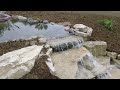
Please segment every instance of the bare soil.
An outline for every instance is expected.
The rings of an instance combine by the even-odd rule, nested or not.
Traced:
[[[98,14],[80,13],[73,13],[57,12],[57,13],[53,11],[54,12],[46,11],[9,11],[8,13],[11,15],[24,15],[22,16],[30,17],[34,19],[47,20],[58,23],[59,22],[71,22],[71,24],[76,24],[81,23],[93,28],[93,32],[91,37],[89,37],[89,40],[93,40],[93,41],[97,40],[106,41],[108,45],[107,48],[108,51],[112,51],[116,52],[120,54],[120,16],[120,12],[116,14],[114,12],[114,15],[110,14],[109,15],[102,13],[100,15]],[[29,74],[26,75],[21,78],[22,79],[32,79],[30,78],[37,79],[57,79],[57,77],[51,75],[49,71],[47,65],[46,67],[44,60],[48,57],[43,57],[39,59],[41,60],[37,60],[34,67]],[[9,45],[8,43],[0,44],[0,55],[1,55],[10,51],[16,50],[17,49],[22,48],[30,45],[25,45],[25,42],[23,41],[19,41],[21,42],[9,42]],[[98,24],[97,21],[103,19],[112,19],[113,21],[114,26],[112,30],[111,31],[106,28],[103,26]]]

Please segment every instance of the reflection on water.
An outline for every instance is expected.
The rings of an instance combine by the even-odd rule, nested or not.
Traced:
[[[48,39],[54,37],[58,37],[69,36],[69,33],[64,30],[64,26],[55,24],[53,25],[49,23],[48,24],[40,23],[41,22],[35,23],[30,23],[23,21],[25,22],[21,22],[16,20],[11,20],[13,21],[9,21],[4,23],[0,23],[0,42],[2,42],[12,40],[24,39],[29,38],[35,36],[39,36],[37,37],[42,36],[44,36],[48,38]]]

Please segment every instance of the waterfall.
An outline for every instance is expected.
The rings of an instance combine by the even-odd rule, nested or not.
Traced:
[[[54,46],[53,47],[53,52],[58,52],[63,51],[74,48],[80,48],[82,45],[83,41],[81,40],[82,41],[78,40],[74,40],[76,41],[67,42]]]
[[[79,76],[76,77],[83,79],[82,78],[88,79],[90,78],[93,79],[91,78],[96,79],[109,79],[111,75],[111,71],[115,68],[111,67],[109,67],[107,68],[96,61],[97,57],[96,59],[90,52],[88,53],[84,56],[84,57],[79,59],[78,67],[79,69]]]

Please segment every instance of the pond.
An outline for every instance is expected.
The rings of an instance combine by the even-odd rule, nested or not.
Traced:
[[[35,36],[39,37],[43,36],[47,38],[48,39],[62,37],[71,35],[69,34],[70,33],[64,30],[64,26],[61,25],[48,23],[49,24],[37,23],[31,24],[27,22],[15,21],[9,21],[9,24],[8,22],[6,23],[0,23],[0,43],[3,42],[14,40],[25,39],[30,38],[34,36],[37,37]]]

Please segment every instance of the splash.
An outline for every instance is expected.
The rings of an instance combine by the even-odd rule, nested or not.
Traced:
[[[95,79],[109,79],[111,76],[111,71],[115,69],[115,67],[110,67],[112,66],[107,67],[107,68],[96,61],[97,57],[96,59],[90,52],[88,53],[81,59],[79,59],[79,72],[82,72],[80,73],[84,75],[80,75],[80,76],[84,76],[85,79],[90,79],[88,78]],[[84,77],[80,77],[82,78]]]

